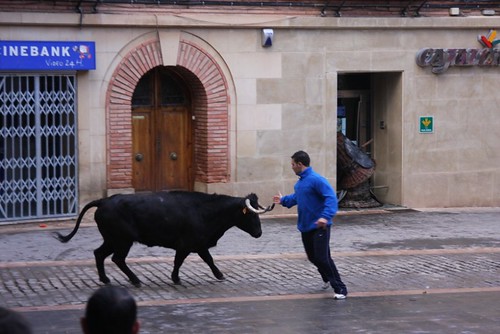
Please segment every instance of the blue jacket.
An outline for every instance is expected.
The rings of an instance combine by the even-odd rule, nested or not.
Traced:
[[[328,226],[332,226],[332,220],[338,209],[337,197],[335,191],[326,179],[322,176],[314,171],[311,166],[299,174],[299,179],[294,187],[294,193],[282,197],[280,203],[285,207],[290,208],[298,204],[298,220],[297,227],[300,232],[307,232],[317,228],[315,222],[320,218],[325,218],[328,222]]]

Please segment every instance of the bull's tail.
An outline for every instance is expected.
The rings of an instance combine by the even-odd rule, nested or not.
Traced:
[[[72,239],[72,238],[77,232],[79,228],[82,219],[85,214],[90,208],[95,207],[99,207],[101,204],[103,199],[98,199],[100,200],[95,200],[89,203],[84,207],[80,213],[76,222],[76,224],[72,232],[65,236],[58,232],[55,232],[53,235],[55,238],[64,243],[65,243]]]

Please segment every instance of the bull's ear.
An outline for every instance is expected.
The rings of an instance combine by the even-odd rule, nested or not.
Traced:
[[[246,207],[244,208],[243,208],[242,212],[244,213],[242,214],[247,214],[248,210]]]

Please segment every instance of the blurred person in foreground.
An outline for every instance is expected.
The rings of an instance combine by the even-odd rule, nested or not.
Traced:
[[[132,295],[124,288],[107,285],[96,290],[89,299],[86,306],[85,316],[81,318],[81,326],[84,334],[135,334],[139,332],[139,323],[137,319],[137,305]]]
[[[0,334],[29,334],[33,333],[32,329],[30,324],[24,316],[20,313],[5,307],[0,307]]]

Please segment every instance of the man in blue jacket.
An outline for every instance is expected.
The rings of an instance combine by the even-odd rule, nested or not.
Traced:
[[[281,194],[274,196],[273,201],[282,205],[288,208],[298,205],[298,229],[301,233],[303,245],[309,261],[315,265],[321,275],[324,282],[329,283],[334,290],[334,299],[345,299],[347,295],[347,289],[340,276],[330,253],[330,232],[332,224],[332,219],[338,210],[338,206],[336,194],[334,190],[327,180],[322,176],[314,171],[310,165],[310,157],[305,151],[298,151],[291,156],[291,167],[299,179],[294,187],[294,193],[283,196]]]

